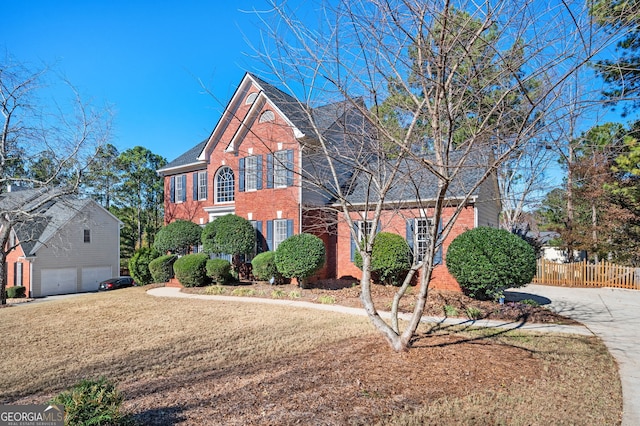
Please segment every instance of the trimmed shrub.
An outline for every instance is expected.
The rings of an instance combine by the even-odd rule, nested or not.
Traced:
[[[500,229],[485,227],[480,227],[464,232],[453,240],[448,249],[446,256],[446,266],[459,283],[464,293],[474,298],[483,300],[498,299],[506,288],[521,287],[529,283],[534,277],[536,270],[536,258],[534,249],[525,241],[515,235]]]
[[[153,260],[149,264],[149,269],[154,283],[165,283],[169,281],[173,276],[173,266],[174,262],[178,259],[178,255],[174,255],[169,255],[161,256]]]
[[[372,278],[376,281],[381,282],[387,285],[393,285],[397,286],[401,285],[407,273],[411,267],[411,261],[412,257],[411,250],[406,240],[399,235],[387,232],[380,232],[375,236],[372,249],[371,268]],[[355,252],[354,264],[362,270],[362,258],[359,252]]]
[[[149,269],[149,263],[160,256],[159,252],[153,248],[142,248],[137,250],[129,262],[129,270],[130,274],[134,279],[138,285],[145,285],[153,282],[153,278]]]
[[[202,231],[201,240],[204,251],[210,253],[236,255],[251,253],[255,247],[256,239],[256,234],[252,224],[246,219],[229,213],[228,215],[222,216],[207,224]]]
[[[6,288],[6,292],[7,298],[25,298],[26,296],[26,287],[22,286],[11,286],[13,287],[8,287]]]
[[[65,409],[65,424],[74,425],[114,425],[127,423],[125,418],[120,413],[120,407],[124,399],[123,395],[117,390],[116,385],[104,378],[100,378],[96,380],[83,380],[76,384],[69,390],[61,393],[55,397],[50,402],[51,404],[64,405]]]
[[[255,278],[262,281],[269,281],[272,277],[275,279],[275,283],[280,283],[284,280],[277,268],[275,260],[276,253],[272,251],[268,251],[256,255],[252,261],[252,271]]]
[[[198,253],[196,254],[191,254],[180,257],[173,265],[175,277],[180,283],[186,287],[195,287],[207,285],[206,264],[209,257],[203,253]]]
[[[209,259],[206,263],[206,273],[209,278],[214,282],[220,284],[224,284],[230,281],[232,277],[230,273],[231,269],[231,263],[224,259]]]
[[[180,254],[185,254],[189,252],[190,247],[199,245],[201,240],[202,227],[190,221],[182,220],[177,220],[161,228],[156,235],[153,246],[160,252],[165,253],[170,252]]]
[[[306,233],[302,233],[288,238],[281,243],[276,250],[275,261],[277,269],[284,277],[297,279],[301,287],[306,286],[306,279],[322,267],[325,261],[325,249],[324,244],[321,239],[314,235]]]

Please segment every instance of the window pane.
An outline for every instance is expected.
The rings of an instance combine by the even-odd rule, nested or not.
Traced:
[[[184,198],[184,192],[182,176],[176,176],[175,183],[175,192],[176,196],[175,197],[176,202],[181,202]]]
[[[416,219],[415,222],[415,241],[416,257],[419,262],[423,260],[428,248],[429,238],[429,223],[428,219]]]
[[[286,151],[279,151],[274,154],[274,187],[285,187],[287,182],[286,177],[287,177],[286,170],[287,159],[287,155]]]
[[[257,189],[257,158],[254,156],[250,157],[246,157],[245,162],[245,182],[246,190],[248,191]]]
[[[218,172],[216,178],[216,202],[220,203],[227,202],[234,202],[234,175],[232,170],[228,167],[222,167]]]
[[[198,175],[198,197],[201,201],[202,200],[207,198],[207,173],[205,172],[200,172]]]
[[[274,220],[274,237],[273,246],[274,244],[273,250],[275,251],[281,242],[287,238],[287,220]]]

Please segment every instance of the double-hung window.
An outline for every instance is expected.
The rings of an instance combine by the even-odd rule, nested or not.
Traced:
[[[266,188],[281,188],[293,186],[294,182],[294,171],[293,150],[282,150],[267,155],[267,171]]]
[[[198,190],[194,190],[194,194],[197,198],[197,200],[207,200],[207,180],[208,180],[206,171],[202,171],[193,174],[198,179],[194,179],[194,184]]]
[[[428,252],[431,241],[431,233],[434,223],[432,219],[422,217],[407,220],[406,237],[408,243],[414,255],[414,261],[419,262],[423,261]],[[434,255],[434,264],[437,265],[442,263],[442,244],[439,244]]]
[[[184,187],[185,179],[181,178],[184,176],[178,176],[175,181],[175,198],[176,202],[181,202],[185,201],[186,197],[186,188]]]
[[[245,173],[246,191],[251,191],[257,189],[257,157],[254,156],[250,157],[246,157],[245,162]]]
[[[414,225],[415,233],[415,241],[414,245],[416,261],[422,261],[424,257],[427,252],[430,238],[429,235],[429,231],[431,224],[430,220],[425,218],[417,218]]]
[[[374,226],[374,222],[368,220],[366,221],[354,221],[354,229],[357,237],[357,241],[351,238],[351,246],[350,255],[352,263],[355,259],[355,254],[358,249],[357,245],[363,243],[366,239],[371,231],[372,227]]]
[[[274,154],[274,188],[287,187],[287,168],[288,164],[287,157],[287,151],[279,151]]]
[[[274,220],[274,229],[273,248],[274,252],[278,248],[279,244],[283,242],[287,237],[288,233],[287,232],[287,220]]]

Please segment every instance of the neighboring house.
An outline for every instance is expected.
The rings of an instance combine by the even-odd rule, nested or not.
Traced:
[[[327,262],[316,278],[360,277],[360,271],[353,263],[354,242],[349,228],[333,204],[335,200],[322,191],[315,190],[303,176],[317,178],[322,172],[322,162],[313,160],[313,131],[305,112],[295,99],[252,74],[245,74],[209,138],[196,145],[158,171],[165,181],[165,224],[181,218],[203,225],[222,215],[232,213],[252,221],[257,233],[256,252],[275,250],[282,241],[294,234],[309,232],[319,236],[324,241],[327,253]],[[384,210],[379,226],[381,231],[394,232],[406,237],[412,247],[417,250],[426,247],[427,226],[436,226],[428,219],[432,212],[419,209],[415,191],[410,197],[409,185],[398,184],[386,200],[394,209]],[[450,235],[442,244],[442,251],[438,254],[440,262],[451,240],[464,231],[481,225],[497,227],[500,208],[497,181],[490,179],[477,189],[457,219]],[[318,131],[328,138],[334,138],[336,146],[343,144],[344,128],[356,129],[366,127],[364,118],[345,103],[334,103],[311,111]],[[450,196],[443,214],[445,221],[451,217],[458,199],[468,191],[473,172],[466,173],[468,177],[463,176],[452,185]],[[419,180],[420,200],[428,200],[435,181],[414,163],[407,162],[407,174]],[[352,186],[349,202],[354,206],[365,205],[364,192],[353,170],[345,166],[339,173]],[[443,264],[434,270],[434,287],[460,289]],[[360,221],[356,223],[359,235],[371,224]]]
[[[541,231],[537,233],[529,231],[526,236],[533,239],[540,243],[539,257],[551,262],[560,263],[569,263],[569,253],[567,249],[563,249],[552,244],[556,240],[560,240],[560,235],[558,232],[550,231]],[[581,262],[587,258],[587,253],[583,250],[573,250],[573,262]]]
[[[119,275],[121,222],[114,216],[94,201],[89,199],[79,199],[73,196],[62,196],[46,203],[33,214],[31,218],[14,226],[10,235],[9,246],[18,245],[9,254],[7,260],[7,287],[20,285],[25,286],[29,297],[35,297],[91,291],[96,291],[100,281]],[[12,203],[18,205],[22,202],[36,202],[41,191],[32,189],[24,189],[17,191],[0,194],[0,203]]]

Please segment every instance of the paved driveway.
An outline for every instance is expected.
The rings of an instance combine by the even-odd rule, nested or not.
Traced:
[[[640,291],[608,288],[590,289],[533,285],[529,285],[523,288],[510,291],[506,294],[508,299],[533,298],[548,305],[554,311],[582,322],[595,334],[602,339],[618,362],[623,392],[623,426],[640,426]]]

